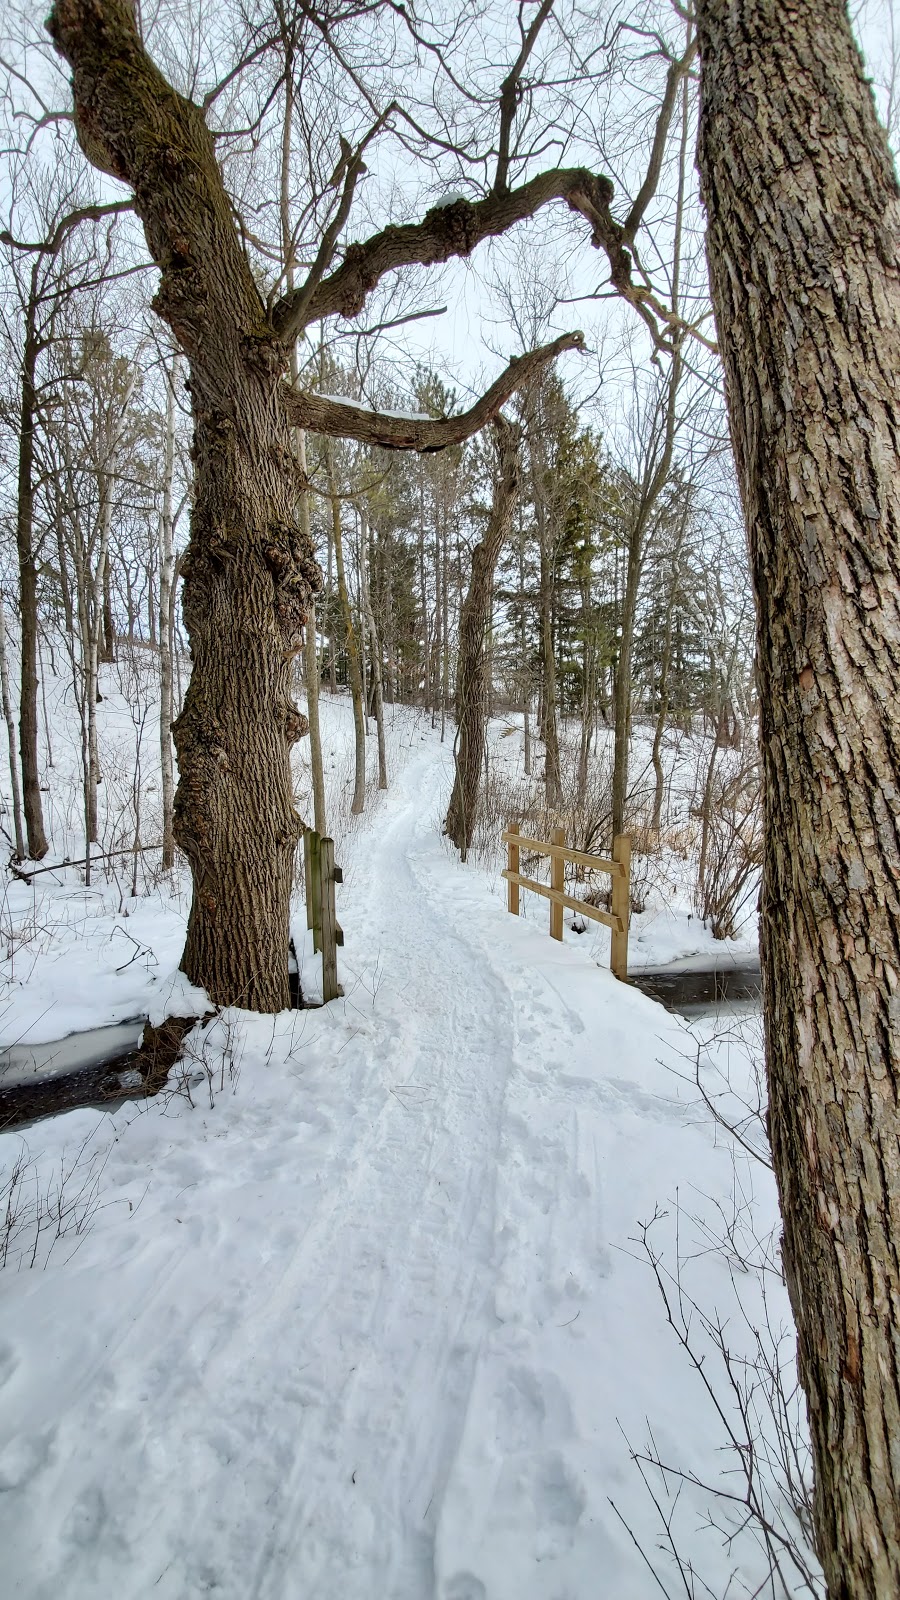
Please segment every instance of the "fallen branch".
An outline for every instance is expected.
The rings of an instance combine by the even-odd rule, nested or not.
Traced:
[[[123,857],[162,849],[162,843],[143,846],[135,846],[112,852],[106,852],[75,860],[65,859],[61,862],[43,866],[27,871],[18,866],[12,857],[8,863],[8,869],[21,881],[30,884],[34,877],[42,873],[62,870],[68,867],[83,867],[90,863]]]

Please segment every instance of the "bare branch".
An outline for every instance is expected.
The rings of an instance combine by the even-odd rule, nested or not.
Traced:
[[[659,111],[646,176],[622,228],[622,241],[627,245],[633,244],[638,229],[659,182],[666,144],[680,84],[690,69],[697,52],[697,43],[695,37],[681,58],[671,63],[667,74],[665,91]]]
[[[494,193],[508,193],[508,176],[509,172],[512,130],[519,101],[521,76],[543,24],[553,7],[554,0],[543,0],[529,28],[525,34],[518,57],[502,85],[499,101],[500,113],[500,126],[498,144],[498,155],[494,186]]]
[[[86,205],[70,213],[60,221],[50,238],[42,241],[21,241],[16,239],[6,230],[0,230],[0,242],[17,250],[46,255],[52,257],[57,254],[69,233],[84,221],[97,221],[109,216],[130,212],[133,208],[129,200],[101,205]]]
[[[491,421],[514,392],[564,350],[583,350],[583,336],[579,331],[562,335],[552,342],[513,359],[482,397],[468,411],[449,418],[435,419],[398,416],[366,410],[344,400],[330,398],[282,385],[282,398],[294,424],[322,435],[347,438],[389,449],[434,452],[464,441]]]
[[[365,242],[348,245],[342,265],[321,282],[306,307],[301,327],[334,314],[353,319],[363,308],[368,296],[387,272],[414,265],[431,265],[466,256],[484,239],[501,235],[518,222],[532,217],[541,207],[555,200],[564,200],[571,210],[581,213],[592,225],[593,243],[615,255],[621,272],[626,269],[618,259],[621,254],[620,230],[609,210],[614,189],[609,179],[579,168],[549,170],[507,194],[493,194],[476,203],[463,199],[428,210],[421,222],[389,226]],[[300,331],[295,313],[302,289],[284,296],[272,313],[277,335],[292,338]]]

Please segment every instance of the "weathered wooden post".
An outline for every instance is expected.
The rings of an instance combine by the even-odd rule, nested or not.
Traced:
[[[617,835],[614,840],[612,858],[617,864],[619,870],[612,876],[611,905],[612,914],[619,919],[619,926],[613,928],[611,938],[611,969],[615,977],[627,982],[628,948],[628,931],[630,912],[630,877],[631,843],[629,835]]]
[[[520,892],[518,883],[508,878],[507,882],[508,898],[508,911],[518,916],[520,907]],[[508,872],[518,874],[520,870],[520,856],[519,845],[512,838],[508,838]],[[508,835],[517,835],[521,832],[519,825],[510,823],[507,830]]]
[[[335,896],[336,875],[333,839],[326,836],[319,839],[318,858],[320,891],[319,900],[322,961],[322,994],[324,1003],[336,999],[340,993],[337,975],[337,959],[338,927],[336,919]]]
[[[552,890],[564,892],[565,882],[565,862],[563,856],[554,854],[550,858],[550,881]],[[550,900],[550,935],[558,940],[563,940],[563,906],[561,901]],[[565,830],[557,826],[551,833],[551,843],[556,846],[565,847]]]
[[[322,925],[321,902],[320,855],[321,836],[314,829],[307,829],[304,834],[304,863],[306,894],[307,926],[312,930],[314,950],[318,952],[321,948],[321,931]]]

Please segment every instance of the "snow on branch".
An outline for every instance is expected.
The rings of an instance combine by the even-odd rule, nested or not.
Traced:
[[[383,448],[424,452],[437,451],[462,442],[485,426],[514,392],[564,350],[583,350],[583,333],[576,331],[564,334],[552,342],[513,359],[485,393],[469,410],[448,418],[431,419],[363,409],[358,402],[316,394],[283,385],[281,395],[293,423],[318,434],[352,439]]]

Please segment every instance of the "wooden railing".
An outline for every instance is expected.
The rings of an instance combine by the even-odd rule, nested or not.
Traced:
[[[508,911],[519,915],[519,895],[521,887],[550,900],[550,935],[560,941],[563,936],[563,909],[568,908],[611,928],[611,970],[616,978],[627,981],[631,843],[628,835],[616,835],[611,859],[568,848],[565,843],[565,829],[554,828],[549,843],[522,836],[519,826],[511,824],[502,837],[508,848],[508,864],[502,875],[508,885]],[[566,893],[564,875],[566,862],[608,874],[611,878],[611,908],[608,912]],[[519,871],[521,850],[550,858],[550,886],[523,876]]]
[[[337,971],[337,948],[344,943],[343,931],[336,919],[335,885],[343,881],[341,868],[334,865],[334,840],[307,827],[303,835],[304,867],[307,915],[307,925],[313,932],[314,949],[322,953],[322,996],[325,1003],[339,997],[343,992],[338,982]]]

